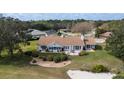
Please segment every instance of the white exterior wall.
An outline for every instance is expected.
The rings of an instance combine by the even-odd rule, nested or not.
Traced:
[[[38,51],[42,50],[42,49],[39,45],[37,49]]]
[[[64,50],[65,52],[72,52],[73,51],[73,52],[80,52],[80,51],[83,51],[83,48],[84,46],[81,46],[81,49],[78,50],[75,50],[75,48],[74,48],[76,45],[65,45],[65,46],[59,45],[60,44],[52,43],[47,46],[48,49],[49,49],[49,47],[61,47],[61,48],[64,48]],[[41,46],[38,46],[38,48],[37,49],[38,51],[43,51],[44,52],[42,49]],[[95,48],[95,46],[93,45],[90,47]],[[63,47],[68,47],[67,49]],[[54,52],[53,50],[49,50],[49,51],[53,51]],[[78,45],[77,46],[78,46]],[[80,46],[80,45],[79,45]]]

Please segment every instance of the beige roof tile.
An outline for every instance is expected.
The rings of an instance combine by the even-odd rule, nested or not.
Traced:
[[[41,45],[47,45],[52,43],[56,43],[62,45],[84,45],[84,41],[79,37],[67,37],[53,36],[46,36],[48,37],[43,37],[39,39],[38,44]],[[95,44],[95,39],[93,38],[88,38],[86,42],[88,43],[86,44]]]

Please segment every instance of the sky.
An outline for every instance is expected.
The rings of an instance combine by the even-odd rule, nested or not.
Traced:
[[[8,16],[20,19],[21,20],[26,20],[24,21],[33,20],[47,20],[51,19],[55,20],[53,19],[58,19],[62,20],[67,19],[71,20],[72,19],[79,19],[94,20],[114,20],[123,19],[124,17],[124,13],[3,13],[3,16]]]

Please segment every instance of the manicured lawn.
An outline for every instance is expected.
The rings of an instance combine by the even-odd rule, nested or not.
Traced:
[[[36,51],[37,47],[37,42],[39,41],[35,40],[32,40],[34,41],[30,41],[30,45],[24,46],[26,45],[21,44],[21,47],[23,51]]]
[[[36,51],[37,47],[37,42],[39,41],[35,40],[32,40],[34,41],[29,41],[30,43],[30,45],[25,45],[21,43],[20,45],[22,49],[24,52],[27,51]],[[2,50],[2,54],[1,52],[2,56],[7,56],[7,54],[8,54],[6,49],[5,48],[3,52]],[[17,51],[14,51],[15,54]]]
[[[122,61],[115,57],[109,54],[105,51],[104,50],[100,50],[93,53],[89,53],[89,55],[83,56],[70,56],[71,61],[72,59],[72,64],[69,65],[65,67],[61,68],[46,68],[38,66],[33,66],[28,63],[33,59],[31,57],[22,55],[15,54],[15,57],[13,58],[11,58],[6,55],[5,57],[1,58],[0,59],[0,78],[45,78],[43,79],[52,78],[69,78],[66,73],[67,70],[72,69],[79,69],[81,68],[86,70],[89,69],[89,70],[94,66],[92,65],[101,64],[106,66],[113,72],[123,72],[124,74],[124,65]],[[37,47],[36,43],[38,42],[36,41],[31,41],[31,45],[29,46],[22,46],[23,51],[28,51],[32,50],[32,51],[36,49]]]
[[[93,66],[97,64],[101,64],[107,67],[113,72],[124,72],[124,65],[122,61],[115,57],[107,53],[108,52],[104,50],[100,50],[93,53],[89,53],[89,55],[81,57],[82,56],[73,56],[71,57],[72,61],[77,63],[81,65],[80,68],[86,69],[90,70]]]

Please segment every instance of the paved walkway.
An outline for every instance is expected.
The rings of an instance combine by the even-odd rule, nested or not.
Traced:
[[[68,70],[67,73],[71,79],[112,79],[113,76],[115,76],[115,74],[109,73],[94,73],[85,71],[75,70]]]

